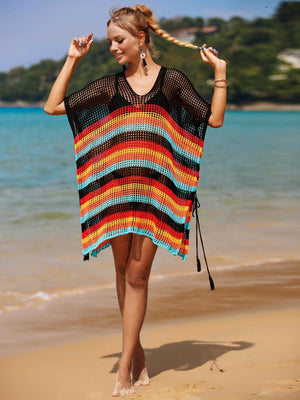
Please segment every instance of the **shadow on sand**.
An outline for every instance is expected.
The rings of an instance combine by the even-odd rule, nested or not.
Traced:
[[[237,341],[228,343],[220,342],[210,342],[196,341],[192,341],[184,341],[172,343],[168,343],[156,348],[150,349],[145,349],[145,354],[147,362],[147,366],[150,377],[153,377],[165,371],[171,370],[182,371],[192,370],[203,365],[208,362],[210,362],[209,367],[211,369],[217,368],[222,373],[226,368],[221,368],[217,363],[217,359],[229,351],[239,351],[247,349],[253,346],[253,343],[242,341]],[[104,356],[102,358],[120,358],[121,352]],[[110,372],[115,374],[117,371],[118,361],[117,361]]]

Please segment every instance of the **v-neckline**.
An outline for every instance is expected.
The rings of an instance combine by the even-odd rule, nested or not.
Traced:
[[[142,97],[146,96],[151,93],[154,88],[155,88],[159,78],[163,69],[163,67],[161,66],[158,73],[154,83],[150,90],[144,94],[138,94],[132,87],[128,81],[124,70],[123,72],[123,76],[126,83],[132,93],[138,97]]]

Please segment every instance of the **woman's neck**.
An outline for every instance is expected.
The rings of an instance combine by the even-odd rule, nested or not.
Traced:
[[[143,65],[143,62],[139,55],[137,59],[132,62],[129,62],[127,68],[125,72],[126,77],[132,76],[141,77],[141,78],[148,75],[156,74],[160,66],[154,62],[152,58],[151,54],[147,49],[146,54],[145,60],[146,62],[146,66]]]

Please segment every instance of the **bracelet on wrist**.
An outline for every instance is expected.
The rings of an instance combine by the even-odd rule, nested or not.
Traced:
[[[228,81],[225,79],[216,79],[214,83],[214,87],[219,88],[224,88],[226,89],[228,85]],[[221,82],[225,83],[223,85],[219,85],[216,83]]]
[[[224,87],[228,86],[228,81],[225,79],[216,79],[215,82],[215,87]],[[219,82],[224,82],[224,85],[220,86],[216,84]]]

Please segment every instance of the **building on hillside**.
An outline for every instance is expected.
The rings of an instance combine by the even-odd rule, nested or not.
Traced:
[[[218,29],[217,26],[206,26],[202,28],[196,27],[183,28],[170,32],[171,35],[175,37],[175,38],[184,42],[190,43],[194,41],[196,38],[196,34],[197,32],[201,32],[205,34],[211,34],[217,32]]]

